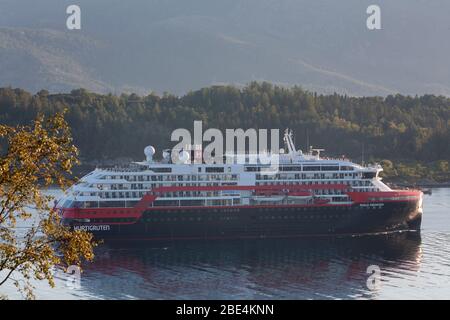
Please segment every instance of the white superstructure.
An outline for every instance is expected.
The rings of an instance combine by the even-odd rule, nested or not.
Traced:
[[[300,203],[322,199],[332,203],[346,203],[351,201],[342,186],[355,191],[367,192],[390,191],[389,187],[384,184],[379,176],[382,169],[380,165],[364,166],[353,163],[347,159],[330,159],[319,156],[322,149],[310,149],[307,154],[295,149],[291,133],[287,130],[284,136],[285,147],[286,152],[279,154],[278,172],[266,172],[268,165],[256,163],[238,164],[237,159],[224,164],[191,163],[175,164],[168,162],[169,151],[164,150],[163,161],[157,162],[152,159],[156,151],[152,146],[145,149],[146,161],[135,163],[126,168],[96,169],[82,178],[68,190],[64,198],[60,200],[60,205],[67,208],[73,207],[86,208],[119,207],[129,208],[135,206],[145,195],[154,190],[166,190],[153,205],[172,206],[199,205],[199,206],[259,204]],[[280,186],[299,186],[306,190],[310,190],[310,194],[286,194]],[[240,186],[235,190],[214,190],[213,186]],[[255,186],[262,190],[256,191],[247,187]],[[169,187],[187,187],[175,189],[171,192]],[[181,156],[189,159],[188,153]],[[249,163],[252,156],[246,155]],[[271,186],[275,187],[271,193]]]

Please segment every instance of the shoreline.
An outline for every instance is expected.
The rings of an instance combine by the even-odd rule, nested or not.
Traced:
[[[416,187],[423,188],[450,188],[450,182],[440,183],[396,183],[387,183],[392,184],[401,187],[405,187],[418,188]]]

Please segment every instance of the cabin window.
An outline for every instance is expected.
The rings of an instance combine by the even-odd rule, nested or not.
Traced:
[[[168,167],[163,167],[159,168],[151,168],[152,171],[156,173],[170,173],[172,172],[172,168]]]
[[[89,201],[85,202],[85,207],[88,208],[97,208],[98,206],[98,202],[96,201]]]
[[[280,171],[302,171],[301,166],[281,166],[280,169]]]
[[[339,171],[339,166],[322,166],[321,169],[323,171]]]
[[[304,171],[320,171],[320,166],[304,166],[303,169],[304,167]]]
[[[362,178],[365,179],[371,179],[375,178],[376,174],[375,172],[364,172]]]
[[[206,167],[206,172],[212,172],[223,173],[224,171],[224,167]]]

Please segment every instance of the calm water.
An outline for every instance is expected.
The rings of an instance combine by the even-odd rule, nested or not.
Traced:
[[[420,299],[450,299],[450,189],[433,189],[433,195],[425,195],[423,227],[421,234],[409,233],[364,237],[299,240],[270,240],[171,244],[157,245],[151,243],[128,245],[103,245],[96,250],[96,258],[94,262],[85,266],[79,287],[74,289],[68,287],[64,275],[57,274],[57,287],[53,289],[41,283],[36,284],[37,297],[43,299]],[[367,268],[371,265],[378,265],[381,270],[381,282],[377,289],[369,290],[366,283],[368,277]],[[20,298],[11,287],[1,288],[0,293],[6,293],[12,298]]]

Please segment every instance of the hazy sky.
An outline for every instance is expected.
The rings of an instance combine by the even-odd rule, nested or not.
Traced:
[[[0,85],[22,86],[33,91],[43,87],[56,91],[84,85],[93,90],[100,91],[130,90],[146,92],[151,90],[181,93],[204,86],[220,83],[242,84],[254,80],[265,80],[287,85],[298,84],[310,89],[325,92],[335,91],[358,95],[399,93],[434,93],[450,95],[450,18],[450,0],[342,0],[152,0],[84,0],[72,1],[50,0],[0,0]],[[76,3],[81,9],[81,30],[66,30],[66,7]],[[368,30],[366,9],[372,4],[377,4],[381,10],[381,30]]]

